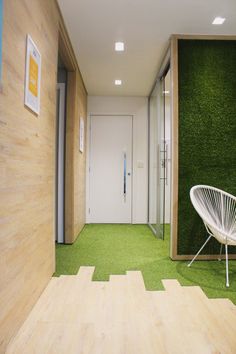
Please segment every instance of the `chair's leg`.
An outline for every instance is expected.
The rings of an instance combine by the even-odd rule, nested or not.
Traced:
[[[218,260],[219,261],[221,261],[221,257],[222,253],[223,244],[221,244],[220,249],[220,254]]]
[[[210,235],[206,241],[199,250],[192,260],[188,265],[189,268],[191,265],[200,253],[205,246],[212,236]]]
[[[225,248],[226,260],[226,287],[229,287],[229,281],[228,266],[228,246],[229,245],[225,244]]]

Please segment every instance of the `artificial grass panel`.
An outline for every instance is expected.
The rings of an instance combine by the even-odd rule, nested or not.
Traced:
[[[200,40],[178,40],[179,82],[179,193],[178,216],[178,254],[195,254],[206,239],[206,231],[201,220],[191,205],[189,193],[191,187],[198,184],[212,185],[236,196],[236,41]],[[219,244],[212,238],[201,254],[214,254],[219,252]],[[235,253],[236,248],[230,247],[230,253]]]
[[[225,289],[225,261],[195,261],[189,269],[187,263],[182,261],[172,261],[169,257],[169,227],[166,227],[165,237],[165,241],[156,238],[147,225],[103,225],[92,224],[85,226],[79,237],[73,245],[57,245],[56,250],[56,270],[55,277],[64,274],[77,274],[80,266],[95,266],[95,270],[93,280],[107,281],[110,274],[124,274],[129,270],[140,270],[143,275],[145,285],[147,290],[158,290],[163,289],[161,279],[176,279],[183,285],[199,285],[209,297],[228,297],[236,304],[236,261],[230,261],[230,289]]]

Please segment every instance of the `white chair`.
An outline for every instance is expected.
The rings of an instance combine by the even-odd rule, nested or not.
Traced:
[[[229,287],[228,260],[228,245],[236,245],[236,197],[216,188],[205,185],[196,185],[190,189],[190,195],[191,201],[195,209],[203,221],[209,236],[192,260],[188,265],[190,267],[193,262],[202,250],[209,240],[213,237],[217,239],[217,241],[221,243],[221,247],[220,254],[222,249],[222,245],[225,245],[226,265],[226,287]]]

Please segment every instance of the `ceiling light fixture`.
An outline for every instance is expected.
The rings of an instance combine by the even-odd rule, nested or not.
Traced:
[[[115,80],[115,85],[119,86],[122,85],[122,80],[117,80],[119,79]]]
[[[225,18],[220,17],[216,17],[213,21],[212,24],[215,25],[222,25],[224,23],[225,19]]]
[[[115,50],[118,51],[124,51],[124,43],[122,42],[116,42],[115,45]]]

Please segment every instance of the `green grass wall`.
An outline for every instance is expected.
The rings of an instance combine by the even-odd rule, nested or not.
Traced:
[[[178,40],[179,97],[179,194],[178,217],[178,255],[195,254],[206,239],[206,232],[202,222],[196,213],[192,206],[189,195],[190,188],[194,185],[199,184],[211,185],[236,195],[236,41],[220,40]],[[212,239],[201,254],[213,254],[219,252],[219,243]],[[230,249],[231,253],[236,253],[236,247]]]

